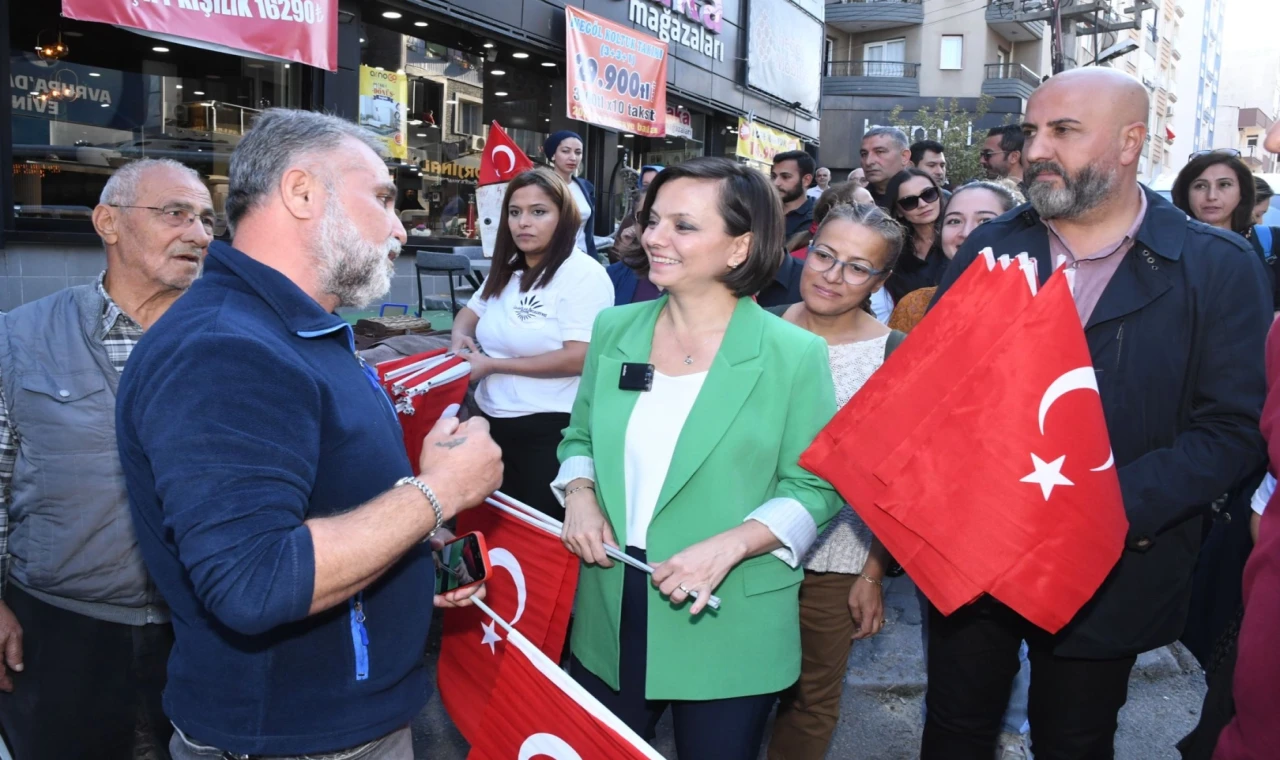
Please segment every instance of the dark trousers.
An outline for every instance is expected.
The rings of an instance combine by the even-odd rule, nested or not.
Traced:
[[[759,755],[768,718],[776,698],[776,694],[769,694],[701,701],[653,700],[644,698],[647,661],[647,591],[650,576],[641,571],[626,566],[620,625],[620,691],[616,692],[591,672],[575,657],[570,661],[570,675],[606,707],[646,740],[654,738],[656,725],[668,707],[672,709],[677,755],[680,760],[755,760]],[[626,552],[644,562],[644,551],[629,546]],[[656,656],[681,656],[677,653],[658,652]]]
[[[489,421],[491,436],[503,452],[504,474],[501,491],[558,520],[564,520],[564,509],[555,497],[550,487],[559,471],[559,463],[556,453],[564,429],[569,426],[570,415],[566,413],[543,413],[509,418],[484,417]]]
[[[927,710],[920,760],[989,760],[993,757],[1015,675],[1019,669],[1019,651],[1023,640],[1028,643],[1031,679],[1028,703],[1032,748],[1037,760],[1112,760],[1118,712],[1126,701],[1129,676],[1136,657],[1107,660],[1070,659],[1053,655],[1054,637],[988,596],[946,617],[929,606],[929,640]]]
[[[133,760],[137,746],[139,756],[167,758],[172,727],[162,711],[161,698],[173,635],[171,625],[131,626],[101,621],[57,608],[40,601],[9,584],[3,598],[23,628],[24,671],[12,674],[14,692],[0,694],[0,723],[14,760]]]

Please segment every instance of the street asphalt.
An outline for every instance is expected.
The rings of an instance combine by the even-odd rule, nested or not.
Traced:
[[[841,720],[827,757],[842,760],[914,760],[918,754],[921,725],[921,703],[926,683],[921,651],[920,614],[914,588],[907,578],[897,578],[886,583],[886,628],[870,641],[856,643],[849,663]],[[1141,655],[1131,678],[1128,702],[1121,713],[1116,743],[1116,760],[1179,760],[1174,744],[1196,725],[1205,690],[1203,674],[1191,656],[1178,644]],[[468,745],[452,726],[436,696],[414,723],[415,756],[424,760],[464,760]],[[668,758],[675,757],[669,714],[659,725],[654,747]],[[433,669],[435,656],[433,651],[428,657]]]

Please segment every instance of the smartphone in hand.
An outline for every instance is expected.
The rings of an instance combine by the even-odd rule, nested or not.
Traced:
[[[455,538],[433,553],[436,569],[436,593],[440,594],[484,583],[489,574],[488,550],[482,533],[472,532]]]

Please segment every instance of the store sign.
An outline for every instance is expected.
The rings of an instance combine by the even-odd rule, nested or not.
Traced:
[[[755,163],[772,166],[774,155],[784,152],[802,149],[802,142],[799,138],[749,120],[745,117],[739,117],[738,138],[736,150],[737,156]]]
[[[723,9],[721,0],[713,2],[699,2],[695,0],[629,0],[629,19],[633,24],[647,29],[663,42],[668,42],[690,48],[718,61],[724,62],[724,43],[717,37],[723,28]]]
[[[566,6],[566,72],[569,118],[648,137],[660,137],[666,135],[666,108],[667,46],[664,42],[571,6]]]
[[[359,124],[372,132],[385,142],[388,157],[403,160],[407,157],[407,76],[402,73],[360,65]]]
[[[336,71],[337,67],[337,0],[62,0],[62,13],[66,17],[82,21],[106,23],[205,42]]]
[[[822,56],[824,45],[824,28],[822,23],[787,0],[752,0],[749,7],[747,70],[747,85],[814,114],[818,113],[821,91]]]
[[[666,136],[691,140],[695,139],[692,123],[692,118],[690,112],[684,109],[678,109],[672,106],[666,106]]]

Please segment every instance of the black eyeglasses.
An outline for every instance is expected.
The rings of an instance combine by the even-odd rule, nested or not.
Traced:
[[[995,155],[1006,155],[1012,151],[1000,151],[983,150],[979,152],[980,159],[989,160]]]
[[[108,204],[116,208],[141,209],[148,210],[158,213],[168,226],[175,228],[182,228],[188,226],[194,221],[198,219],[207,233],[211,235],[215,235],[216,218],[211,214],[200,214],[188,207],[180,204],[170,204],[163,207],[156,207],[120,204]]]
[[[931,204],[939,200],[940,196],[939,190],[935,187],[931,187],[926,189],[919,194],[914,196],[907,196],[899,199],[897,203],[903,211],[912,211],[918,208],[921,203],[927,204]]]
[[[1220,149],[1210,149],[1198,151],[1189,154],[1188,160],[1192,160],[1203,156],[1212,155],[1223,155],[1238,158],[1242,156],[1241,150],[1231,148],[1222,148]]]
[[[876,269],[858,261],[847,262],[841,261],[832,253],[822,248],[817,248],[811,243],[805,260],[807,266],[815,272],[824,274],[839,266],[842,270],[842,276],[845,283],[855,286],[864,284],[874,277],[884,274],[889,270]]]

